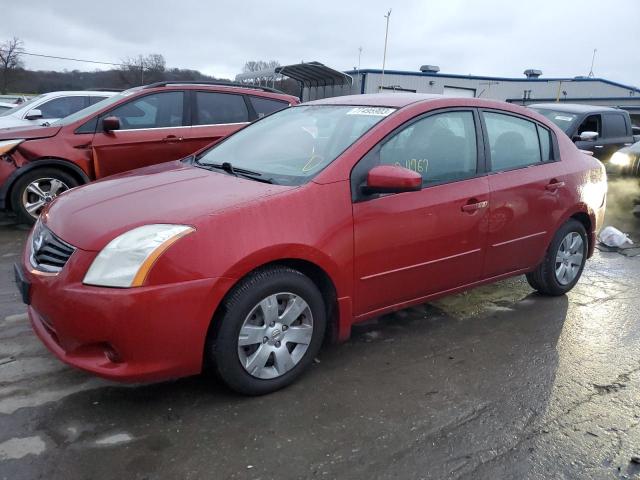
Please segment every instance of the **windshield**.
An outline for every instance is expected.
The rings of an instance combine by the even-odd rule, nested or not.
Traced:
[[[20,104],[16,104],[15,107],[0,114],[0,117],[10,115],[19,111],[20,110],[21,112],[23,108],[28,107],[34,103],[37,102],[42,99],[45,95],[46,94],[41,94],[27,101]]]
[[[566,133],[568,132],[571,126],[577,117],[577,115],[570,113],[562,111],[557,111],[549,109],[531,108],[536,111],[550,120],[554,123]]]
[[[201,165],[221,165],[226,162],[231,163],[234,168],[251,170],[260,173],[263,178],[271,180],[275,183],[287,185],[297,185],[305,183],[337,158],[342,152],[376,124],[394,111],[392,108],[318,105],[310,105],[289,108],[271,115],[241,130],[224,141],[198,156],[197,163]]]
[[[129,95],[125,92],[123,92],[104,99],[84,109],[78,111],[68,116],[51,123],[51,125],[63,126],[68,125],[76,121],[84,119],[103,108],[112,104]]]

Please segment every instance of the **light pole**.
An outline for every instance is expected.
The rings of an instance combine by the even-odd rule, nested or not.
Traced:
[[[382,90],[384,86],[384,76],[386,60],[387,45],[389,25],[389,22],[392,10],[390,8],[388,12],[384,17],[386,18],[386,25],[385,38],[383,58],[382,69],[380,90]]]
[[[593,78],[594,77],[594,73],[593,70],[597,49],[594,49],[593,52],[592,61],[590,71],[588,75],[589,78]]]
[[[361,45],[358,50],[359,51],[358,58],[358,65],[357,69],[358,81],[358,89],[359,89],[358,93],[360,93],[362,88],[362,79],[360,74],[361,64],[361,56],[363,49]]]

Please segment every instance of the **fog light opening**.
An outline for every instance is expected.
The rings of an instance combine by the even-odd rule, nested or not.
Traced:
[[[115,363],[122,363],[123,361],[121,357],[118,353],[112,346],[108,344],[104,346],[104,352],[106,357],[110,362]]]

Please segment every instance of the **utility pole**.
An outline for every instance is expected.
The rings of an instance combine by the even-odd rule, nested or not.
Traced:
[[[389,22],[392,10],[390,8],[388,12],[384,17],[386,18],[386,25],[385,38],[383,58],[382,68],[381,83],[380,89],[381,91],[384,86],[384,76],[386,61],[387,44],[388,38]]]
[[[590,71],[588,75],[589,78],[593,78],[594,77],[594,73],[593,70],[597,49],[594,49],[593,52],[592,61]]]
[[[361,45],[358,50],[359,51],[358,58],[357,74],[358,76],[358,93],[360,93],[362,88],[362,79],[360,74],[361,64],[361,56],[363,49]]]

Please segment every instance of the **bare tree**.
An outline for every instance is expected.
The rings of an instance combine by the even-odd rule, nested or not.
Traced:
[[[23,52],[23,43],[18,37],[14,37],[0,44],[0,67],[2,74],[1,90],[3,94],[6,94],[12,76],[16,69],[23,67],[21,56]]]
[[[163,80],[166,68],[166,63],[162,54],[149,54],[145,56],[139,55],[136,57],[129,57],[121,61],[122,65],[120,71],[126,82],[132,85],[149,83]]]
[[[280,66],[279,62],[275,60],[266,61],[260,60],[255,61],[251,60],[246,62],[243,68],[243,73],[261,71],[259,70],[273,69]]]

